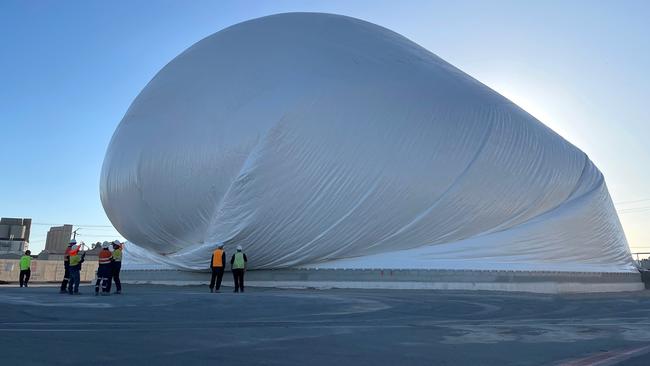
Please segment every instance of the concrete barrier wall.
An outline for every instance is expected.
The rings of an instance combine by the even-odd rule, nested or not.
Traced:
[[[254,287],[308,288],[359,288],[455,290],[517,291],[543,293],[571,293],[636,291],[645,289],[639,273],[550,272],[516,271],[424,270],[384,270],[282,269],[280,270],[253,270],[246,273],[246,285]],[[124,270],[121,274],[122,281],[128,283],[182,285],[207,285],[210,278],[209,272],[195,272],[171,270]],[[232,286],[232,276],[229,271],[224,274],[224,286]]]
[[[344,270],[282,269],[273,270],[247,271],[246,282],[248,286],[266,287],[341,288],[426,289],[465,290],[519,291],[545,293],[608,292],[643,290],[640,273],[541,272],[509,271],[425,270]],[[210,277],[209,272],[195,272],[171,270],[123,270],[121,276],[124,283],[144,283],[182,285],[197,284],[208,284]],[[33,260],[31,265],[32,273],[30,282],[58,282],[62,280],[64,272],[63,261]],[[19,260],[0,259],[0,282],[18,283],[19,275]],[[98,261],[85,261],[82,266],[81,280],[85,282],[94,280],[98,265]],[[232,276],[229,271],[224,274],[224,286],[232,286]]]
[[[31,265],[31,275],[30,282],[58,282],[62,281],[64,274],[64,266],[63,261],[37,260],[32,260]],[[19,272],[20,274],[19,260],[9,259],[0,259],[0,281],[4,282],[15,283],[19,282]],[[81,277],[81,281],[85,282],[94,280],[98,265],[98,261],[86,261],[82,264]]]

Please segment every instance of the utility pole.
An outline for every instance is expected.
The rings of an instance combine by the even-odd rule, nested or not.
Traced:
[[[77,228],[77,229],[73,231],[73,239],[77,240],[76,239],[77,231],[81,229],[82,228]]]

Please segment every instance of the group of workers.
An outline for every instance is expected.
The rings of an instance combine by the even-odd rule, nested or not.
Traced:
[[[116,240],[112,243],[104,242],[98,258],[99,263],[95,288],[95,296],[99,295],[101,290],[101,295],[110,295],[111,285],[114,281],[116,289],[115,294],[121,294],[122,287],[119,275],[121,270],[122,254],[122,244]],[[85,259],[86,252],[81,250],[75,239],[71,239],[64,256],[64,267],[65,271],[60,290],[61,294],[79,295],[79,290],[81,266]],[[213,252],[210,264],[211,273],[210,292],[219,292],[226,264],[226,254],[223,244],[219,244]],[[248,259],[239,244],[230,259],[230,263],[233,276],[235,293],[244,292],[244,276]],[[20,260],[20,287],[27,287],[30,277],[31,253],[28,249]],[[111,244],[114,249],[111,253],[110,249]]]
[[[102,249],[99,254],[99,266],[97,272],[97,278],[95,286],[95,296],[99,295],[101,286],[102,291],[102,295],[110,295],[111,284],[114,280],[116,288],[116,294],[121,294],[121,284],[119,274],[121,269],[122,253],[122,245],[117,240],[112,243],[104,242],[102,245]],[[69,244],[64,257],[64,267],[65,271],[63,280],[60,289],[60,293],[65,294],[65,293],[79,295],[79,289],[81,266],[85,259],[86,252],[80,252],[80,248],[75,239],[72,239]],[[111,243],[114,250],[110,251]]]
[[[102,243],[102,249],[99,255],[99,264],[97,274],[97,279],[95,285],[95,296],[99,295],[101,285],[101,295],[110,295],[111,284],[114,280],[116,289],[115,294],[121,294],[121,282],[119,276],[121,268],[122,254],[122,246],[117,240],[112,243],[113,251],[112,253],[109,248],[110,244],[107,242]]]
[[[226,263],[226,253],[223,248],[224,244],[219,244],[217,248],[213,252],[210,263],[211,275],[211,279],[209,287],[211,292],[219,292]],[[243,253],[242,247],[238,245],[236,248],[236,252],[232,255],[230,261],[234,282],[234,288],[233,293],[244,292],[244,276],[247,260],[245,253]]]

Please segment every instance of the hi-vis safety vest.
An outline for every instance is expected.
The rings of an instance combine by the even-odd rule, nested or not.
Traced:
[[[223,261],[223,253],[224,253],[223,249],[216,249],[213,253],[212,263],[212,267],[222,267],[224,266]]]
[[[20,270],[25,270],[30,269],[31,260],[31,256],[25,255],[23,255],[20,259]]]
[[[99,260],[98,258],[99,265],[108,264],[110,264],[112,255],[110,251],[105,249],[103,249],[99,254]]]
[[[244,269],[245,267],[244,255],[243,252],[236,252],[234,256],[234,261],[232,267],[234,269]]]
[[[113,259],[117,262],[121,262],[122,258],[122,250],[118,248],[114,250],[112,255]]]
[[[77,266],[80,262],[81,260],[81,256],[77,254],[79,253],[77,252],[73,252],[74,254],[71,253],[69,263],[71,267]]]

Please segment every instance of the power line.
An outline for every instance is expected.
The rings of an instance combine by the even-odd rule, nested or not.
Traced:
[[[83,230],[84,228],[84,231],[103,232],[111,232],[111,231],[115,232],[118,230],[114,228],[97,228],[89,227],[91,228],[86,227],[82,227]]]
[[[617,211],[626,211],[633,210],[646,209],[650,208],[650,205],[644,205],[646,206],[630,207],[617,209]]]
[[[643,198],[645,199],[641,199],[629,201],[627,201],[616,202],[613,204],[617,205],[621,205],[633,203],[648,201],[650,201],[650,198]]]
[[[85,224],[76,224],[72,226],[77,226],[77,227],[81,226],[86,227],[113,227],[113,225],[109,225]],[[60,226],[64,224],[50,224],[42,222],[32,222],[32,225],[39,225]]]
[[[625,213],[626,212],[632,212],[645,211],[650,209],[650,207],[639,207],[641,208],[627,209],[623,210],[619,210],[616,212],[621,212]]]
[[[620,214],[633,213],[640,213],[649,212],[650,210],[650,206],[646,206],[648,207],[643,207],[635,208],[620,210],[616,211]]]

